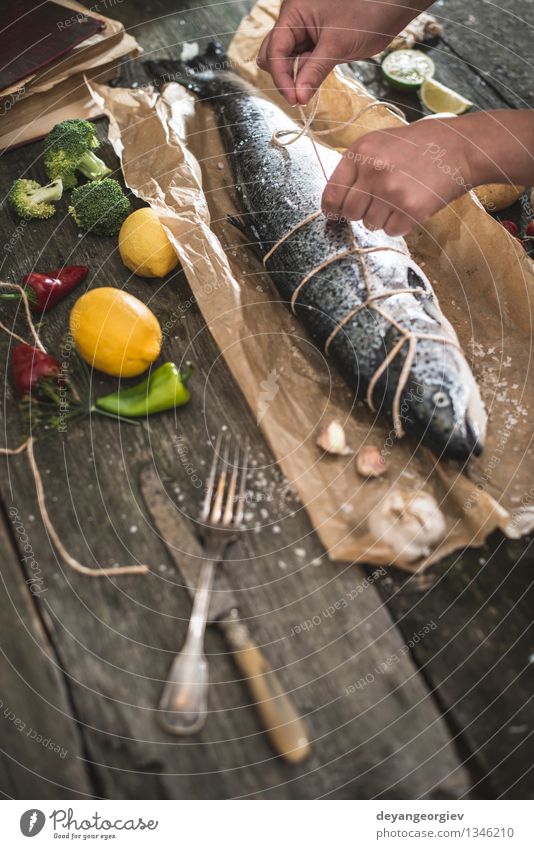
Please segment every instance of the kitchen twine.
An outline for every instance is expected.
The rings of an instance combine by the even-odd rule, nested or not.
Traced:
[[[16,290],[20,293],[22,300],[27,321],[36,346],[41,352],[46,353],[46,350],[41,341],[32,319],[30,309],[29,300],[26,292],[21,285],[0,281],[0,288],[4,288]],[[0,321],[0,328],[9,335],[24,344],[28,344],[23,339]]]
[[[451,345],[461,352],[461,348],[456,341],[437,334],[416,332],[403,327],[380,306],[376,301],[402,294],[429,294],[421,287],[391,289],[373,294],[371,290],[367,266],[364,258],[366,254],[382,251],[388,251],[407,255],[404,251],[386,245],[364,248],[358,246],[351,223],[347,222],[352,246],[327,259],[308,273],[298,284],[291,297],[291,309],[295,315],[298,296],[306,284],[327,267],[349,256],[356,255],[360,263],[367,294],[365,301],[356,308],[348,312],[338,323],[325,342],[324,353],[328,355],[331,344],[338,333],[352,318],[365,309],[372,309],[384,318],[397,329],[401,337],[372,376],[367,390],[366,401],[372,411],[376,412],[373,395],[378,380],[407,344],[407,353],[400,374],[392,405],[392,413],[395,435],[400,439],[404,434],[401,416],[401,400],[416,354],[418,340],[427,339]],[[309,138],[326,181],[328,177],[314,137],[332,133],[331,128],[310,132],[318,111],[320,90],[317,90],[312,98],[310,114],[306,116],[304,108],[298,105],[302,125],[301,129],[276,129],[270,142],[277,147],[286,148],[305,136]],[[284,243],[308,224],[322,216],[322,210],[311,214],[292,228],[270,248],[263,258],[263,266],[267,266],[268,261]],[[353,125],[365,113],[373,108],[384,105],[400,117],[405,118],[404,113],[393,104],[373,100],[351,118],[335,127],[337,132]],[[297,78],[300,57],[296,57],[293,70],[293,79]]]
[[[69,567],[80,574],[89,575],[93,577],[120,576],[128,574],[146,574],[150,571],[150,567],[143,564],[117,567],[94,568],[83,565],[68,552],[63,543],[49,516],[42,479],[34,454],[34,438],[30,437],[16,448],[0,447],[0,454],[12,456],[26,452],[35,485],[39,510],[43,523],[54,546]],[[40,339],[31,317],[27,294],[21,286],[0,281],[0,288],[8,288],[18,290],[21,294],[25,309],[25,313],[35,344],[43,353],[47,353],[45,348]],[[0,328],[12,337],[22,343],[27,344],[25,340],[0,322]]]

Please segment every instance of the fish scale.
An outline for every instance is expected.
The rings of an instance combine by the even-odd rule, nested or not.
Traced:
[[[359,248],[386,246],[392,250],[365,254],[366,275],[359,256],[351,255],[322,268],[299,290],[295,313],[321,350],[336,327],[352,311],[366,303],[369,296],[407,287],[415,291],[388,296],[375,303],[406,332],[431,334],[444,340],[417,339],[416,355],[398,399],[399,377],[409,349],[405,344],[376,383],[372,395],[373,406],[392,419],[399,399],[403,429],[443,456],[464,460],[482,451],[485,434],[486,416],[475,379],[460,348],[455,332],[440,309],[436,294],[421,268],[414,262],[403,239],[367,230],[361,222],[345,223],[326,220],[323,215],[310,221],[286,239],[291,230],[320,208],[325,182],[323,167],[329,176],[341,158],[337,152],[316,143],[321,162],[306,135],[285,148],[272,143],[274,131],[299,129],[282,110],[232,72],[210,69],[210,65],[224,66],[219,49],[210,45],[206,54],[188,65],[170,60],[146,62],[153,76],[180,81],[214,111],[233,175],[241,229],[264,257],[276,245],[265,266],[281,298],[288,303],[306,275],[353,245],[352,233]],[[402,337],[396,326],[372,307],[365,306],[334,335],[328,353],[349,385],[364,396],[379,368]]]

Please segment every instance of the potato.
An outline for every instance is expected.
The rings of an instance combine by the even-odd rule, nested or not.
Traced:
[[[524,191],[526,187],[507,184],[490,184],[476,187],[474,191],[481,203],[488,212],[496,212],[506,208],[518,200]]]

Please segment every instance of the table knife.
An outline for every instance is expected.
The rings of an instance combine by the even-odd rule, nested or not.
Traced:
[[[290,698],[284,691],[278,676],[271,667],[260,648],[255,644],[245,623],[240,620],[235,595],[222,568],[218,570],[209,610],[209,622],[218,626],[226,638],[227,644],[240,671],[244,677],[272,744],[277,753],[290,763],[299,763],[306,759],[310,752],[310,745],[305,726]],[[145,503],[158,531],[190,594],[193,598],[197,587],[203,555],[202,547],[164,486],[155,468],[148,465],[141,473],[141,489]]]

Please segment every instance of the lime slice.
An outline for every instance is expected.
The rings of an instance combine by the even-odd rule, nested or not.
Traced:
[[[431,58],[421,51],[412,49],[404,49],[390,52],[382,62],[381,66],[384,76],[392,86],[405,91],[412,91],[420,87],[425,80],[434,74],[435,67]]]
[[[463,113],[473,106],[471,102],[456,92],[440,83],[432,79],[426,79],[423,83],[420,89],[419,94],[421,101],[425,107],[434,113],[439,113],[446,112],[458,115]]]

